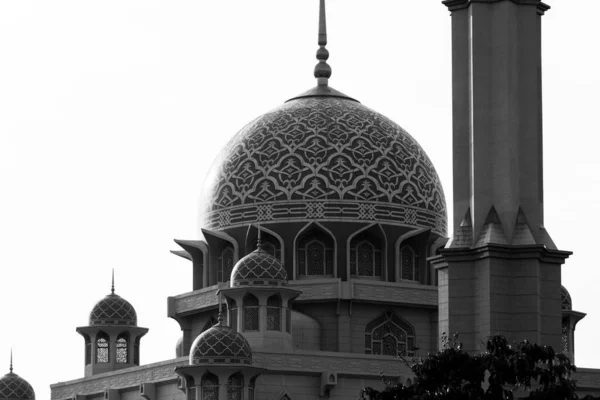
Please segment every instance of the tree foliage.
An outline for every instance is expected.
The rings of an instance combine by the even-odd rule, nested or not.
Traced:
[[[451,337],[443,336],[443,349],[435,354],[431,354],[424,358],[414,359],[410,363],[404,360],[416,376],[409,386],[387,384],[387,388],[380,392],[372,388],[364,388],[362,398],[374,400],[480,400],[504,400],[518,398],[537,400],[570,400],[578,398],[575,392],[575,382],[570,378],[575,369],[566,355],[556,353],[551,347],[539,345],[525,341],[511,347],[504,336],[491,336],[486,344],[485,349],[481,354],[472,355],[463,350],[457,334]]]

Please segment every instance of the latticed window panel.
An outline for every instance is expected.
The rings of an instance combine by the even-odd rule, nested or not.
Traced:
[[[402,247],[400,252],[401,270],[401,279],[405,280],[419,281],[418,259],[417,255],[411,246],[407,246]]]
[[[109,339],[107,335],[99,335],[96,341],[96,363],[100,364],[103,363],[109,363]]]
[[[565,352],[569,351],[569,345],[568,330],[569,330],[567,325],[563,323],[562,327],[561,342],[564,353]]]
[[[128,363],[128,346],[129,344],[127,338],[123,336],[122,336],[117,339],[116,346],[116,362],[121,364],[125,364]]]
[[[259,331],[259,305],[258,300],[255,296],[251,295],[247,295],[243,300],[244,312],[243,318],[244,326],[244,331]]]
[[[397,356],[414,356],[414,345],[415,341],[414,334],[414,329],[412,326],[392,312],[386,312],[372,321],[366,326],[365,333],[365,353],[369,354]]]
[[[229,377],[227,385],[227,400],[243,400],[243,378],[241,374],[237,373]]]
[[[187,400],[196,400],[196,387],[191,387],[187,389]]]
[[[351,273],[353,276],[372,277],[382,277],[382,257],[381,250],[376,247],[373,243],[367,240],[364,240],[357,243],[353,243],[351,250],[351,261],[350,259]]]
[[[227,247],[221,252],[221,256],[217,259],[217,278],[219,282],[225,282],[229,281],[234,265],[234,253],[232,247]]]
[[[281,299],[277,294],[268,298],[267,303],[267,330],[276,331],[281,331],[281,311],[282,303]]]
[[[206,373],[202,378],[201,383],[201,392],[203,400],[219,400],[219,384],[218,377],[210,373]]]
[[[303,275],[322,276],[326,275],[330,276],[333,275],[333,245],[326,240],[315,239],[311,237],[306,240],[301,240],[297,253],[298,274]]]

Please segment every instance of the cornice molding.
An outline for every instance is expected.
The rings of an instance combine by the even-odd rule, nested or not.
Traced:
[[[539,14],[542,15],[551,8],[550,6],[544,3],[539,0],[445,0],[441,2],[447,6],[450,11],[455,11],[467,8],[473,3],[493,3],[505,1],[511,1],[516,4],[523,5],[536,6]]]
[[[525,245],[521,246],[509,245],[488,244],[483,246],[472,248],[447,248],[440,251],[441,255],[430,259],[435,268],[440,268],[447,267],[449,262],[472,261],[489,257],[509,259],[537,259],[542,262],[552,264],[563,264],[566,258],[574,253],[567,251],[549,249],[542,245]]]

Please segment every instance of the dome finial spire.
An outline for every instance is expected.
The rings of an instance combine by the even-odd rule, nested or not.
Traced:
[[[331,67],[327,64],[327,60],[329,57],[329,53],[325,46],[326,46],[327,42],[326,16],[325,7],[325,0],[320,0],[319,21],[319,29],[318,40],[319,48],[316,55],[319,62],[315,67],[314,74],[318,81],[318,85],[323,86],[327,86],[329,77],[330,77],[332,72]]]
[[[111,294],[114,294],[115,290],[114,281],[114,267],[112,270],[112,281],[111,290]]]
[[[10,357],[10,365],[9,370],[12,375],[13,372],[13,353],[12,348],[11,346]]]

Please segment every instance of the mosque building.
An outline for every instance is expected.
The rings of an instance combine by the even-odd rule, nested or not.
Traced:
[[[113,290],[93,307],[88,326],[78,328],[84,350],[83,378],[51,385],[51,400],[241,400],[357,399],[363,387],[383,387],[380,373],[404,383],[413,378],[410,369],[398,359],[438,351],[442,332],[459,332],[467,350],[478,351],[481,340],[493,334],[504,334],[510,341],[524,338],[559,349],[573,359],[575,326],[586,314],[572,310],[570,294],[561,285],[561,266],[571,253],[557,249],[543,223],[543,177],[541,85],[541,17],[550,8],[539,0],[444,0],[452,19],[453,83],[453,233],[448,233],[445,194],[433,164],[415,139],[396,123],[328,85],[332,72],[328,59],[324,0],[320,1],[316,86],[253,120],[234,136],[215,162],[207,185],[199,240],[175,240],[181,249],[172,253],[191,261],[191,291],[168,298],[168,316],[178,322],[182,333],[171,360],[140,366],[142,339],[149,329],[138,326],[135,308]],[[0,379],[0,400],[35,400],[30,384],[12,372],[12,360],[10,373]],[[600,370],[580,369],[576,377],[580,393],[600,395]]]

